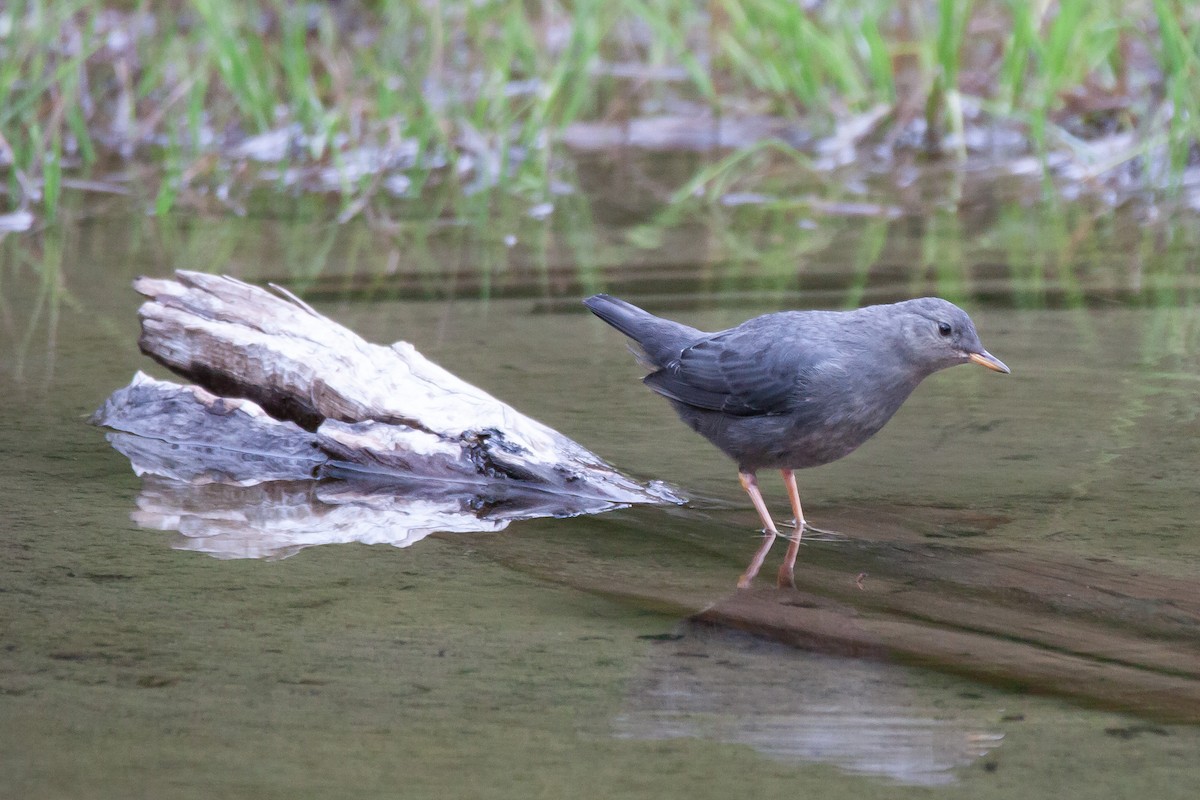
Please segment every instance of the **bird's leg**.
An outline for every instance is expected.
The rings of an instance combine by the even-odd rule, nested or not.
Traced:
[[[738,589],[745,589],[749,587],[760,569],[778,533],[758,486],[757,479],[754,472],[739,472],[739,478],[742,486],[749,496],[764,525],[765,538],[763,543],[755,554],[749,565],[738,581]]]
[[[785,483],[794,515],[795,535],[789,538],[789,546],[783,563],[778,571],[777,585],[782,588],[795,588],[794,567],[798,554],[802,536],[806,526],[793,470],[783,469],[781,473]]]

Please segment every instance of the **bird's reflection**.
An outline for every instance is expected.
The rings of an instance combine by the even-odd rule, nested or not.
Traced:
[[[652,643],[650,656],[631,688],[626,710],[614,720],[617,737],[650,740],[697,738],[749,746],[766,756],[790,761],[829,763],[848,772],[878,776],[901,784],[934,786],[954,783],[957,771],[998,746],[1001,736],[986,729],[987,711],[971,707],[978,702],[964,699],[960,708],[944,705],[953,694],[941,688],[924,703],[919,684],[930,676],[888,664],[809,653],[743,633],[696,622],[683,623],[673,637]]]

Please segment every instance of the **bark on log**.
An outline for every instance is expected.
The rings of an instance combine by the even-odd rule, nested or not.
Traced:
[[[662,484],[643,484],[623,475],[584,447],[440,368],[403,341],[387,347],[371,344],[293,297],[281,297],[229,277],[179,271],[175,280],[139,278],[134,287],[149,299],[140,308],[142,352],[199,386],[182,386],[138,374],[129,386],[117,391],[93,417],[93,422],[113,429],[112,444],[130,456],[136,470],[194,483],[219,482],[246,485],[272,480],[357,476],[394,482],[429,481],[538,491],[599,502],[559,504],[567,511],[624,504],[679,502]]]

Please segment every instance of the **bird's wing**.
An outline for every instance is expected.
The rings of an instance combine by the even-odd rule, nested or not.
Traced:
[[[676,359],[643,380],[657,393],[685,404],[737,416],[752,416],[787,413],[793,410],[806,382],[828,359],[826,348],[814,343],[800,351],[794,338],[774,336],[756,327],[742,327],[709,336],[684,349]]]

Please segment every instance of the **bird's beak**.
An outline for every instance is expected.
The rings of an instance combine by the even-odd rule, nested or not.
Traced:
[[[1007,374],[1011,373],[1009,367],[997,358],[985,350],[980,352],[968,354],[968,360],[992,370]]]

